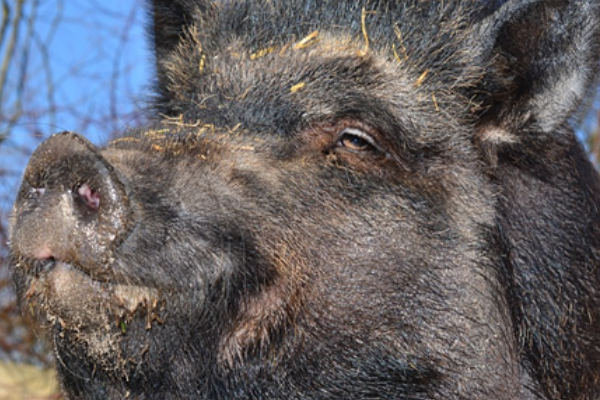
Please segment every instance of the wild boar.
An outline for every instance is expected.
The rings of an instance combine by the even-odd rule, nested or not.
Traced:
[[[133,129],[105,147],[96,147],[79,134],[64,131],[48,139],[35,151],[25,172],[11,221],[11,263],[23,312],[32,312],[53,345],[60,379],[66,399],[600,399],[600,182],[571,126],[594,92],[600,57],[600,3],[595,0],[527,0],[487,1],[458,0],[346,1],[156,0],[149,2],[156,59],[156,95],[149,110],[156,120],[147,129]]]

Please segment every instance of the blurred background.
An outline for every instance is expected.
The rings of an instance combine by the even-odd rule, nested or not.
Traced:
[[[38,144],[52,133],[69,130],[81,133],[100,146],[126,128],[145,124],[145,116],[141,111],[149,94],[153,65],[144,30],[146,19],[144,0],[0,0],[0,149],[0,400],[17,399],[60,399],[50,368],[53,361],[48,351],[19,315],[16,305],[7,262],[8,219],[21,176],[29,156]],[[598,98],[586,118],[576,122],[579,135],[597,166],[600,159],[600,131],[598,124]]]
[[[7,262],[8,219],[21,176],[31,153],[43,139],[56,132],[70,130],[82,133],[99,146],[127,127],[142,125],[145,117],[141,111],[148,96],[153,64],[145,36],[146,11],[143,0],[0,0],[0,318],[0,400],[17,399],[59,399],[51,371],[44,370],[54,362],[42,342],[29,329],[17,310]]]

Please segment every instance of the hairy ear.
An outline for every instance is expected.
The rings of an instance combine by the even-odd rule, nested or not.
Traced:
[[[599,65],[600,47],[600,3],[596,0],[509,0],[478,24],[474,32],[474,44],[483,50],[484,58],[490,66],[482,83],[480,100],[485,110],[482,116],[482,139],[497,142],[519,140],[520,136],[534,133],[538,135],[555,134],[558,128],[576,115],[583,101],[589,97],[595,85]]]
[[[178,47],[191,28],[196,25],[202,25],[205,19],[209,19],[215,7],[213,1],[189,0],[148,0],[151,17],[151,25],[148,30],[154,43],[154,50],[156,61],[156,65],[158,84],[158,90],[160,94],[165,95],[169,92],[168,87],[168,71],[173,58],[177,51]]]

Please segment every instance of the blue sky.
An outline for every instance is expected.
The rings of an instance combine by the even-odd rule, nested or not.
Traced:
[[[117,108],[118,115],[124,115],[143,105],[131,102],[143,99],[150,74],[151,60],[145,35],[144,26],[146,15],[142,0],[67,0],[63,2],[64,16],[49,50],[54,76],[58,83],[56,101],[57,105],[66,105],[76,111],[75,115],[101,119],[112,112],[111,105]],[[81,132],[96,142],[103,142],[114,126],[104,127],[100,124],[90,124],[88,132]],[[80,122],[78,118],[66,113],[56,123],[57,127],[49,126],[48,131],[76,129]],[[42,24],[44,29],[49,29],[49,21]],[[49,6],[57,1],[48,1]],[[122,124],[127,125],[126,119]]]
[[[26,51],[19,48],[8,76],[8,88],[5,93],[3,110],[11,107],[22,71],[25,75],[23,110],[24,114],[10,130],[9,140],[0,146],[0,168],[6,172],[0,180],[0,213],[6,215],[29,154],[44,137],[63,130],[79,131],[98,145],[106,142],[111,134],[133,124],[148,95],[153,63],[144,31],[147,15],[143,0],[39,0],[37,10],[31,7],[33,1],[29,0],[24,10],[26,21],[33,20],[31,35],[35,44]],[[20,38],[24,41],[27,36],[27,23],[21,26]],[[49,81],[53,86],[53,96],[48,96]],[[0,124],[0,134],[7,131],[7,125]],[[4,47],[0,46],[0,55],[7,49],[4,41]]]

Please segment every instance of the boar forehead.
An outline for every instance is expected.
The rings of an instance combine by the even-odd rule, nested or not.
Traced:
[[[407,42],[434,39],[441,31],[448,32],[462,28],[465,21],[483,17],[499,6],[490,2],[470,1],[437,3],[429,1],[412,0],[399,2],[380,1],[348,2],[332,0],[326,1],[296,1],[292,2],[278,1],[256,2],[243,0],[214,2],[211,11],[205,10],[196,14],[198,24],[201,28],[203,37],[213,39],[205,45],[212,48],[233,37],[242,37],[249,48],[260,48],[269,43],[283,43],[301,38],[309,32],[325,27],[338,35],[362,36],[367,29],[369,35],[374,39],[373,46],[379,48],[385,47],[391,38],[395,36],[394,28],[399,24],[406,31],[413,32],[419,36]]]
[[[410,5],[406,3],[381,6],[375,3],[364,7],[322,5],[335,8],[320,15],[318,3],[296,4],[252,4],[228,2],[216,7],[219,18],[206,20],[202,18],[189,30],[176,51],[158,62],[165,68],[168,90],[157,103],[160,114],[229,127],[240,124],[256,133],[265,132],[288,134],[315,120],[350,115],[366,120],[385,131],[394,131],[399,140],[408,141],[400,134],[410,132],[414,141],[431,143],[461,139],[457,132],[474,105],[461,96],[461,90],[474,85],[481,76],[480,66],[463,47],[468,45],[465,13],[457,11],[458,5],[451,2],[442,12],[426,2]]]
[[[170,78],[175,97],[159,112],[198,125],[213,125],[225,132],[235,127],[260,136],[292,136],[316,123],[344,118],[354,118],[375,127],[394,147],[419,153],[425,147],[438,146],[455,151],[465,147],[458,144],[468,139],[468,124],[461,123],[468,119],[467,102],[458,91],[435,91],[435,74],[407,63],[401,64],[389,59],[394,54],[377,57],[369,49],[366,55],[364,43],[346,37],[339,39],[327,33],[316,32],[318,42],[305,49],[293,48],[300,41],[290,42],[283,46],[263,49],[252,53],[241,43],[234,43],[225,51],[213,56],[200,54],[197,62],[183,61],[172,66]],[[196,67],[202,64],[202,72]]]

